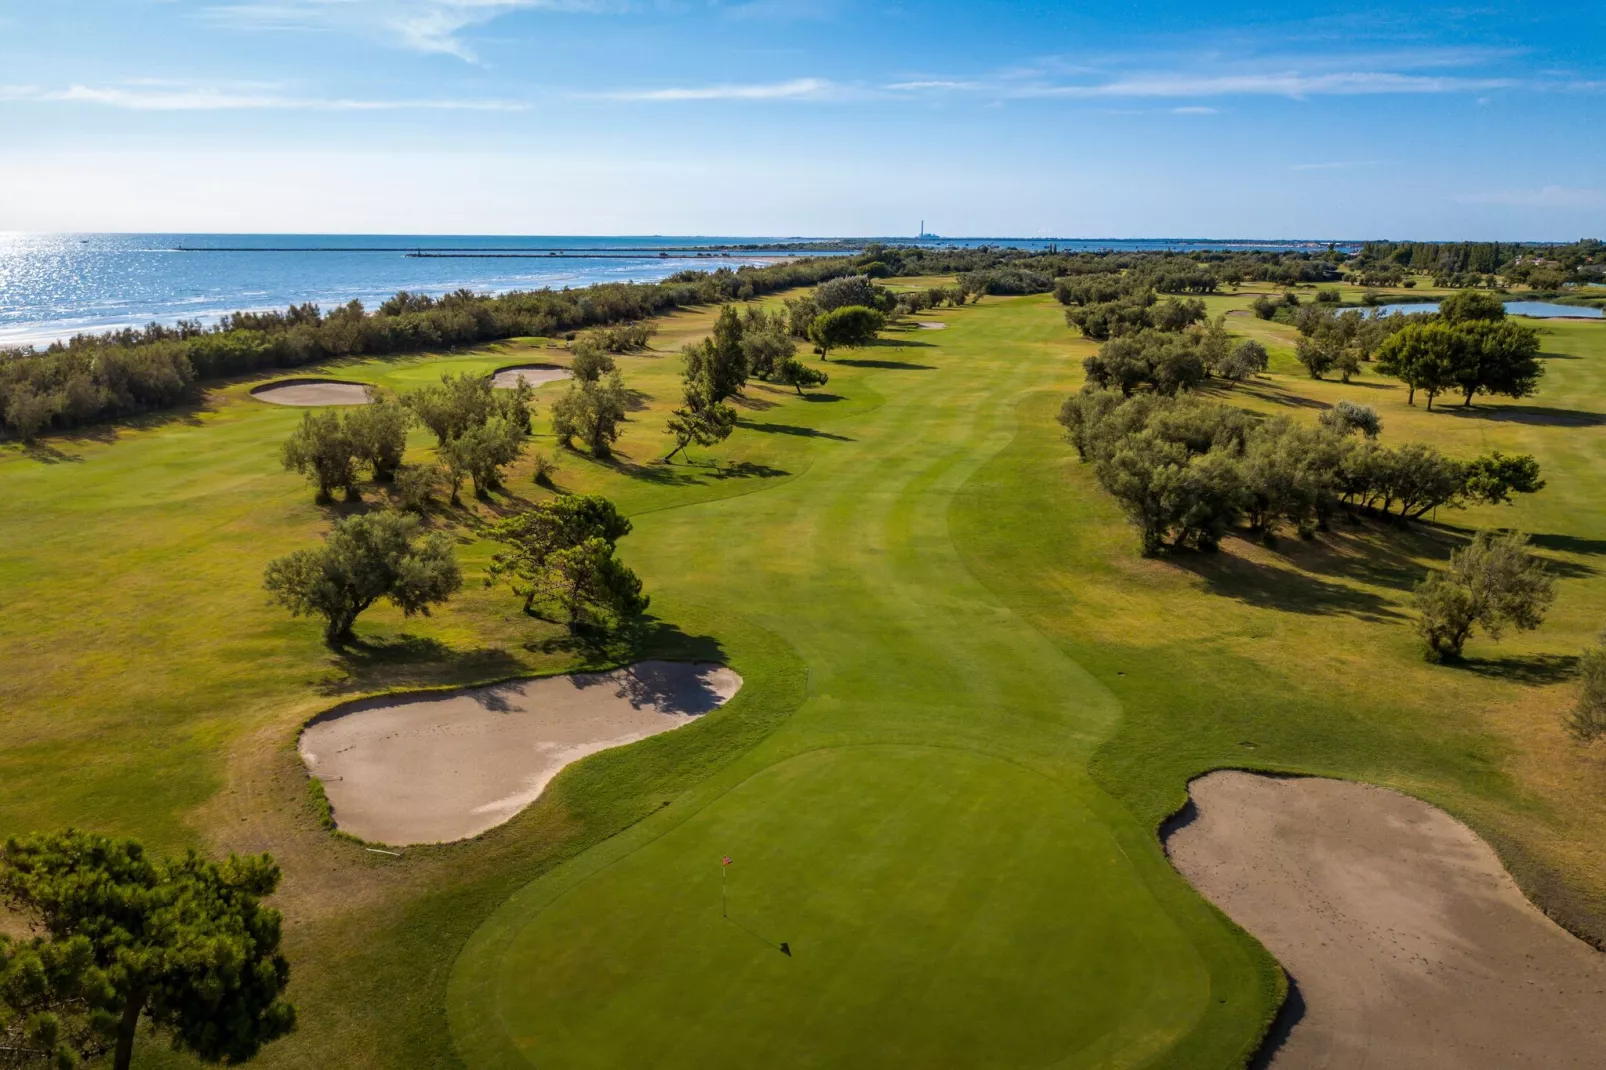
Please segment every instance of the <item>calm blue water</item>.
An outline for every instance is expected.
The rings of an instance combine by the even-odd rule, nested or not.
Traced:
[[[0,234],[0,347],[46,343],[80,333],[191,319],[209,323],[232,311],[275,309],[310,301],[327,308],[356,299],[371,307],[401,289],[438,295],[463,287],[482,292],[579,286],[605,281],[653,281],[682,270],[762,262],[767,256],[800,254],[715,253],[717,247],[784,241],[776,238],[682,237],[465,237],[129,234]],[[1191,239],[1050,241],[1046,239],[942,238],[915,244],[1004,245],[1069,249],[1320,249],[1323,243],[1234,241]],[[535,256],[409,258],[414,250],[465,253],[523,253]]]
[[[1606,318],[1606,312],[1596,308],[1558,304],[1553,302],[1525,301],[1504,301],[1504,306],[1508,315],[1541,318],[1573,317],[1595,319]],[[1373,307],[1371,313],[1374,317],[1398,313],[1413,314],[1436,312],[1440,304],[1434,300],[1427,302],[1387,304]]]

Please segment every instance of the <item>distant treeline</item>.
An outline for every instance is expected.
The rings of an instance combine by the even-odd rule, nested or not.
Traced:
[[[190,398],[194,384],[261,370],[300,367],[334,358],[423,351],[525,336],[548,336],[643,319],[680,307],[740,300],[819,282],[857,271],[854,258],[822,256],[760,267],[683,272],[657,283],[608,283],[575,289],[514,292],[492,297],[461,290],[439,298],[402,292],[370,312],[355,301],[327,312],[309,303],[278,312],[233,313],[208,330],[191,321],[74,338],[41,351],[17,350],[0,353],[0,428],[25,438],[47,429],[65,429],[177,405]]]
[[[656,283],[606,283],[577,289],[525,291],[489,296],[463,290],[438,298],[401,292],[370,312],[357,301],[328,311],[307,303],[278,312],[234,313],[208,329],[193,321],[77,337],[41,350],[0,350],[0,431],[22,438],[175,406],[193,398],[196,385],[249,372],[295,368],[335,358],[425,351],[525,336],[549,336],[648,318],[676,308],[738,301],[855,274],[870,277],[956,275],[961,290],[970,295],[1042,293],[1078,276],[1124,274],[1127,284],[1164,293],[1210,293],[1220,285],[1256,281],[1287,285],[1333,281],[1341,277],[1348,256],[1336,250],[1278,253],[1237,251],[1060,253],[992,246],[936,249],[871,244],[855,255],[808,257],[770,265],[682,272]]]
[[[1440,285],[1459,286],[1474,285],[1480,275],[1493,284],[1500,280],[1530,284],[1540,289],[1556,288],[1569,283],[1600,281],[1606,277],[1606,243],[1594,239],[1565,244],[1541,244],[1481,242],[1367,242],[1355,258],[1359,272],[1383,276],[1406,271],[1433,275]]]

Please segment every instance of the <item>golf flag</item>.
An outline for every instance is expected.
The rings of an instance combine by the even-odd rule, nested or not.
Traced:
[[[722,865],[727,866],[732,864],[732,859],[728,855],[722,857]]]

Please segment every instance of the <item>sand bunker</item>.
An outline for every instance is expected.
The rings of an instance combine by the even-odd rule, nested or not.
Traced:
[[[367,404],[368,399],[366,384],[320,379],[281,380],[280,381],[253,389],[251,395],[260,400],[282,405],[308,407]]]
[[[1282,1068],[1399,1068],[1473,1070],[1519,1067],[1599,1067],[1606,1064],[1606,957],[1562,930],[1527,901],[1486,843],[1440,809],[1389,790],[1327,779],[1287,779],[1224,771],[1204,776],[1190,786],[1197,814],[1170,835],[1166,846],[1176,867],[1206,896],[1260,940],[1286,968],[1295,989],[1281,1024],[1293,1023],[1266,1065]]]
[[[947,329],[948,325],[944,322],[934,321],[918,321],[916,326],[920,329],[929,330],[940,330]]]
[[[313,720],[301,735],[298,748],[307,767],[322,780],[339,828],[361,838],[396,845],[445,842],[470,837],[506,822],[536,799],[561,768],[585,756],[676,728],[726,703],[743,684],[736,672],[717,664],[645,661],[625,669],[518,681],[424,697],[367,700]]]
[[[493,375],[493,387],[511,389],[515,388],[520,381],[527,382],[533,389],[546,383],[568,378],[570,374],[568,369],[553,365],[540,364],[513,366],[500,369]]]

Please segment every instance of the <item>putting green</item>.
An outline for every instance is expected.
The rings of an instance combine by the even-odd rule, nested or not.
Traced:
[[[752,494],[639,515],[629,557],[657,595],[747,620],[788,641],[809,669],[809,697],[785,725],[746,756],[654,817],[523,888],[481,927],[456,963],[447,1002],[463,1061],[475,1067],[662,1066],[1226,1066],[1242,1060],[1276,1002],[1275,977],[1263,953],[1189,891],[1166,863],[1153,834],[1092,783],[1086,761],[1119,722],[1120,707],[1105,688],[970,575],[954,544],[947,517],[957,491],[1012,439],[1019,402],[1070,377],[1062,327],[1050,317],[1020,317],[1004,301],[969,310],[939,337],[873,351],[881,406],[815,431],[811,465],[796,478]],[[730,854],[730,918],[720,916],[720,856]]]

